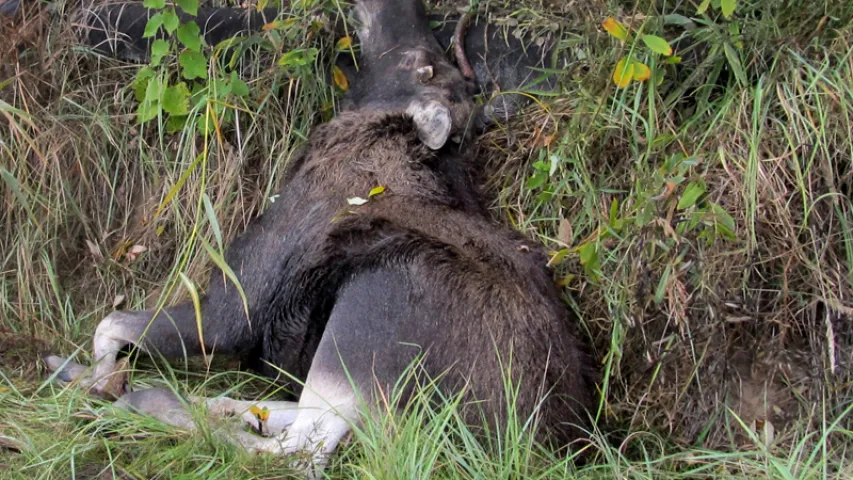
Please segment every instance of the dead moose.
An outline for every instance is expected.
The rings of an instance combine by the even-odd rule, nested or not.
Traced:
[[[543,437],[562,447],[583,435],[593,398],[593,368],[578,339],[576,319],[560,298],[542,249],[489,217],[474,179],[479,163],[458,146],[474,108],[469,83],[447,59],[429,29],[421,0],[363,0],[356,2],[363,64],[350,92],[346,111],[314,131],[300,157],[293,164],[276,202],[230,245],[225,258],[246,294],[248,318],[236,286],[216,268],[201,303],[202,333],[198,331],[192,302],[156,311],[113,312],[99,324],[94,335],[94,371],[55,356],[46,359],[61,380],[80,382],[97,394],[107,394],[120,352],[131,345],[172,360],[209,351],[255,361],[254,368],[273,378],[283,371],[304,383],[297,402],[261,402],[272,411],[265,425],[252,425],[269,437],[235,430],[236,440],[250,450],[275,453],[312,452],[315,467],[321,468],[340,440],[360,418],[359,397],[371,402],[376,388],[392,386],[416,357],[427,376],[440,379],[440,388],[449,393],[465,392],[473,405],[464,410],[472,425],[485,419],[499,425],[506,417],[505,374],[511,362],[511,376],[520,393],[514,407],[522,418],[537,416]],[[155,414],[167,422],[192,427],[192,421],[177,398],[162,389],[127,392],[116,404]],[[250,423],[254,418],[246,412],[254,403],[220,398],[191,400],[207,403],[212,414],[237,413]],[[361,205],[348,205],[348,198],[363,196],[380,184],[386,191]]]

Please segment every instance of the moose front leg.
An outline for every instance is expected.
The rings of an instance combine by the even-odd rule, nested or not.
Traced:
[[[116,363],[119,352],[124,348],[130,345],[138,345],[153,317],[150,311],[143,311],[129,312],[117,311],[112,313],[99,323],[96,329],[93,341],[93,360],[94,370],[91,375],[80,379],[82,385],[90,388],[99,394],[104,394],[110,377],[116,369]]]
[[[140,345],[140,341],[151,324],[153,314],[149,311],[126,312],[118,311],[111,313],[97,325],[93,340],[93,368],[88,367],[61,357],[50,355],[44,358],[49,370],[56,372],[56,380],[65,383],[77,382],[82,386],[99,396],[113,399],[122,395],[124,385],[119,385],[115,382],[123,383],[126,378],[126,373],[123,368],[117,368],[118,355],[121,350],[130,345]]]
[[[194,430],[196,426],[187,405],[192,404],[199,406],[204,405],[211,418],[224,418],[239,417],[243,425],[264,436],[280,435],[287,430],[297,417],[298,402],[284,401],[250,401],[233,399],[228,397],[214,397],[190,396],[184,399],[167,388],[152,388],[125,393],[113,393],[118,399],[112,404],[116,407],[151,416],[165,423],[184,429]],[[67,383],[85,379],[88,367],[65,358],[56,356],[46,356],[45,362],[49,370],[56,372],[56,378]],[[262,439],[240,434],[236,440],[247,448],[258,450],[266,444]],[[110,374],[110,378],[127,378],[125,367],[123,366]],[[261,415],[256,415],[253,406],[260,410]]]
[[[96,329],[93,340],[93,370],[90,376],[77,376],[80,384],[91,389],[94,394],[104,395],[110,378],[114,373],[119,353],[127,347],[133,345],[153,355],[160,355],[169,360],[199,356],[205,351],[226,354],[240,352],[243,347],[251,343],[251,339],[245,336],[245,321],[228,321],[220,310],[204,308],[207,302],[203,302],[201,320],[202,335],[199,337],[199,325],[195,310],[190,302],[160,310],[126,311],[113,312],[101,321]]]

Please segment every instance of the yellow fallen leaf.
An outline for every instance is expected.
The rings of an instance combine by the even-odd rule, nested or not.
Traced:
[[[384,192],[386,188],[383,186],[377,186],[370,190],[370,191],[368,195],[369,198],[383,193]]]
[[[548,267],[550,267],[561,263],[563,260],[571,251],[569,248],[564,248],[552,254],[547,264]]]
[[[352,45],[352,38],[348,36],[345,36],[341,38],[336,42],[336,49],[339,50],[344,50],[349,49]]]
[[[264,422],[268,420],[270,415],[270,412],[267,407],[261,408],[254,404],[250,409],[250,413],[260,420],[260,421]]]
[[[279,20],[274,20],[276,21],[270,22],[262,26],[262,31],[266,31],[279,29],[284,25],[283,21]]]
[[[612,17],[609,17],[602,22],[602,26],[608,33],[622,41],[626,41],[628,37],[628,32],[626,27]]]
[[[643,63],[634,61],[632,65],[634,69],[633,74],[633,79],[639,81],[646,81],[651,76],[651,72],[649,67]]]
[[[613,73],[613,80],[617,87],[622,88],[626,87],[630,82],[634,74],[634,67],[633,62],[628,64],[627,57],[623,57],[617,64]]]
[[[342,70],[336,65],[334,65],[332,71],[334,84],[341,90],[346,92],[349,88],[348,80],[346,76]]]

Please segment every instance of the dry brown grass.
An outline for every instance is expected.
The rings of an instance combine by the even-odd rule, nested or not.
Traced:
[[[759,86],[721,88],[707,112],[669,111],[659,105],[656,120],[660,133],[673,135],[665,146],[650,146],[639,130],[638,119],[649,119],[648,103],[636,90],[626,96],[606,85],[611,63],[576,62],[571,66],[582,73],[568,81],[568,96],[548,103],[549,112],[538,107],[506,128],[512,135],[496,131],[486,136],[483,147],[500,173],[495,178],[502,212],[557,250],[563,247],[558,227],[564,218],[572,227],[570,247],[580,246],[608,219],[612,200],[619,199],[619,216],[629,220],[620,237],[601,240],[601,279],[590,279],[574,254],[564,263],[561,275],[574,275],[569,287],[605,367],[609,365],[605,422],[625,431],[654,431],[685,447],[700,445],[711,449],[764,448],[763,441],[784,452],[823,422],[850,407],[851,349],[850,189],[851,164],[850,81],[850,23],[806,49],[798,48],[799,39],[789,39],[772,60],[776,65],[757,65],[750,73],[763,82]],[[702,162],[691,170],[689,179],[702,179],[707,186],[707,200],[725,208],[736,219],[737,240],[705,242],[695,232],[675,233],[690,220],[690,211],[676,209],[681,189],[655,205],[653,221],[635,225],[636,207],[661,191],[653,171],[675,152],[701,157]],[[543,142],[552,141],[547,151],[564,157],[556,178],[571,179],[557,188],[554,198],[541,203],[523,186]],[[584,34],[589,51],[603,50],[601,36],[587,28]],[[665,84],[654,94],[663,99],[676,86]]]

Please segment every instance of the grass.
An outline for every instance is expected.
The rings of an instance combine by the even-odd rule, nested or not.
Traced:
[[[436,409],[417,402],[407,413],[373,416],[334,462],[330,478],[850,478],[853,347],[853,240],[850,196],[853,191],[853,5],[832,1],[740,1],[731,21],[715,13],[695,16],[697,2],[634,1],[526,2],[480,1],[480,7],[526,31],[553,35],[569,60],[561,66],[559,91],[545,94],[522,115],[480,137],[478,155],[489,164],[495,216],[554,249],[556,278],[565,285],[566,299],[579,314],[602,373],[598,430],[592,433],[582,462],[559,458],[530,442],[522,419],[513,419],[495,445],[485,445],[460,424],[452,398]],[[136,416],[74,417],[79,411],[102,406],[72,390],[56,388],[36,366],[39,351],[87,354],[94,326],[111,308],[144,308],[189,298],[183,276],[198,290],[213,260],[204,243],[218,251],[270,202],[294,150],[334,102],[334,90],[324,81],[334,37],[286,37],[273,53],[257,49],[240,60],[240,75],[248,81],[253,97],[218,134],[205,135],[191,125],[172,135],[162,125],[136,126],[132,82],[138,67],[100,58],[72,43],[67,23],[32,15],[24,26],[0,26],[0,118],[0,445],[15,443],[18,453],[0,447],[0,478],[111,478],[229,478],[273,478],[288,474],[287,459],[249,456],[213,437],[208,429],[191,435]],[[145,364],[134,375],[140,385],[170,385],[186,393],[264,398],[276,388],[250,374]],[[597,28],[607,16],[673,41],[682,63],[668,66],[633,43],[623,45]],[[667,78],[616,89],[610,78],[614,64],[629,50]],[[322,52],[312,73],[294,79],[273,64],[282,51],[311,46]],[[674,12],[692,18],[692,29],[661,21]],[[330,5],[299,13],[301,21],[337,11]]]

